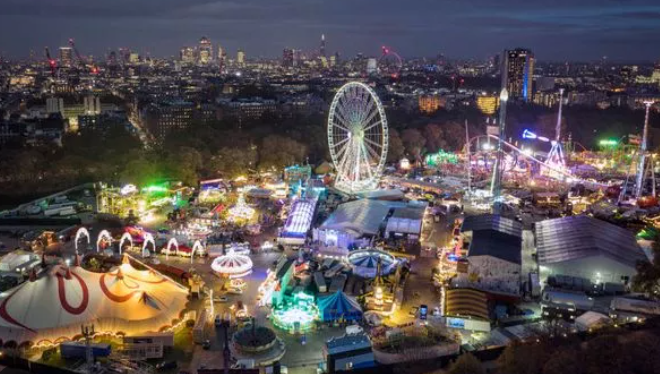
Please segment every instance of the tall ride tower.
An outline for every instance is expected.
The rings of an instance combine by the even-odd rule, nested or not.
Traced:
[[[547,170],[548,174],[554,175],[556,174],[555,170],[559,170],[563,171],[566,166],[563,150],[561,143],[561,125],[563,101],[563,97],[564,89],[560,87],[559,94],[559,106],[556,126],[555,139],[551,142],[552,146],[547,158],[546,162],[548,166],[552,167],[554,169]],[[557,177],[561,177],[559,174]]]
[[[645,179],[646,169],[653,174],[653,170],[652,159],[650,165],[646,166],[646,160],[647,156],[646,154],[647,148],[648,134],[649,120],[650,108],[653,102],[649,101],[644,102],[646,110],[644,127],[643,130],[642,141],[640,145],[635,188],[635,198],[638,199],[642,196]],[[655,197],[655,180],[653,177],[652,193]]]
[[[503,170],[502,165],[503,154],[502,152],[503,138],[505,131],[506,110],[508,98],[508,92],[506,88],[503,88],[500,94],[499,123],[499,129],[496,160],[493,170],[491,185],[491,194],[493,198],[493,211],[497,214],[499,213],[501,190],[501,182]]]

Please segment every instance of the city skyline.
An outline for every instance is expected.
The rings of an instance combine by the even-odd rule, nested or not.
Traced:
[[[240,48],[251,57],[279,57],[283,48],[318,49],[320,35],[325,33],[328,53],[338,52],[345,57],[361,52],[367,55],[378,55],[381,44],[391,46],[404,57],[444,55],[454,58],[484,58],[508,48],[523,47],[532,49],[539,60],[595,60],[607,55],[610,61],[654,61],[660,57],[653,49],[645,47],[660,42],[660,6],[649,0],[633,0],[624,5],[615,1],[586,0],[577,4],[564,0],[553,1],[552,8],[518,0],[497,1],[476,0],[458,3],[445,1],[419,1],[404,6],[392,0],[369,0],[358,3],[290,0],[273,3],[260,0],[237,2],[205,0],[184,1],[176,0],[143,0],[138,3],[123,0],[88,3],[78,0],[68,0],[51,3],[38,0],[25,1],[9,0],[4,2],[0,16],[0,54],[18,59],[28,56],[30,50],[40,53],[46,45],[53,49],[66,45],[68,38],[74,38],[85,54],[99,56],[123,46],[156,57],[176,56],[182,46],[193,45],[204,35],[233,55]]]

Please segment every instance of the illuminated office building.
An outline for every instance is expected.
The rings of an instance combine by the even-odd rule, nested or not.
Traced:
[[[294,50],[290,48],[286,48],[283,50],[282,61],[282,66],[286,68],[290,68],[294,67]]]
[[[65,67],[70,67],[72,66],[73,58],[73,51],[71,47],[60,47],[59,49],[60,61],[60,66]]]
[[[180,54],[180,58],[183,63],[189,64],[194,62],[195,60],[195,56],[194,49],[191,47],[184,47],[183,49],[182,47]]]
[[[442,108],[446,107],[446,98],[436,95],[421,95],[418,102],[420,112],[427,114],[431,114],[437,111]]]
[[[238,67],[244,67],[245,65],[245,53],[243,50],[239,49],[237,52],[237,58],[236,60]]]
[[[522,100],[526,102],[531,102],[533,98],[532,88],[534,67],[534,57],[532,51],[525,49],[516,49],[512,50],[505,50],[502,67],[502,88],[506,88],[511,99],[516,100]]]
[[[199,52],[199,63],[204,65],[209,63],[213,57],[213,47],[211,41],[205,36],[200,39],[198,50]]]
[[[499,103],[499,98],[494,95],[479,95],[476,100],[476,104],[479,110],[484,114],[490,116],[496,113]]]

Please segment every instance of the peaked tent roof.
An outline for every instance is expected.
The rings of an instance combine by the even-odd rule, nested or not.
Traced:
[[[18,343],[29,341],[37,344],[41,341],[52,342],[67,340],[80,334],[80,324],[93,323],[99,332],[120,331],[129,334],[156,332],[162,327],[171,325],[174,319],[178,319],[182,310],[186,308],[188,291],[182,286],[152,270],[140,271],[132,267],[127,261],[122,264],[107,273],[93,273],[75,265],[68,269],[59,265],[50,268],[33,281],[28,281],[0,295],[0,338],[4,341],[14,340]]]
[[[324,321],[329,321],[341,318],[348,320],[353,320],[360,319],[362,315],[362,309],[357,301],[340,291],[339,291],[334,294],[317,300],[317,305]]]

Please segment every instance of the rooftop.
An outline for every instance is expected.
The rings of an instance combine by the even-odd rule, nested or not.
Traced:
[[[345,335],[338,337],[333,338],[327,341],[326,344],[328,354],[333,354],[371,347],[371,342],[366,334],[354,334],[352,335]]]
[[[634,267],[638,261],[646,261],[646,256],[638,245],[632,232],[607,222],[586,216],[571,216],[543,221],[536,224],[535,230],[539,265],[547,265],[599,255],[603,255],[628,266]]]
[[[493,230],[505,234],[515,236],[522,239],[522,224],[519,222],[499,215],[489,214],[482,214],[484,215],[468,216],[464,219],[461,229],[461,232],[488,230]]]
[[[468,257],[477,256],[492,256],[516,264],[521,264],[521,238],[488,229],[490,230],[485,230],[475,231],[468,252]]]
[[[375,235],[378,231],[389,211],[391,206],[387,202],[365,199],[361,199],[342,204],[332,213],[320,227],[322,229],[328,229],[346,231],[352,231],[360,235]]]

